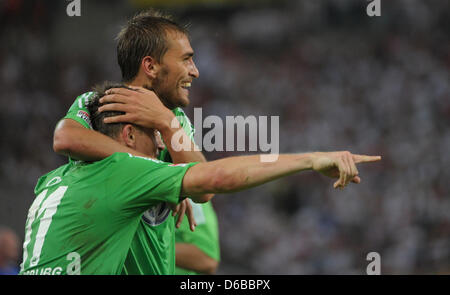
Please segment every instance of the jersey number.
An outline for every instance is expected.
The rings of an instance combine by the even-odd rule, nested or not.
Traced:
[[[53,215],[56,213],[58,206],[68,187],[66,186],[60,186],[58,189],[49,195],[43,203],[43,201],[48,191],[48,189],[41,192],[34,201],[28,213],[24,245],[23,262],[21,266],[22,270],[24,269],[24,265],[28,257],[27,247],[30,242],[32,234],[32,225],[36,218],[39,220],[39,227],[35,239],[34,246],[32,252],[32,257],[29,264],[29,267],[33,267],[37,265],[39,261],[46,234],[51,224]]]

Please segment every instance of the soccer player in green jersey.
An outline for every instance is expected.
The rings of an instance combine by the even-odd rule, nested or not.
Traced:
[[[339,178],[333,187],[344,187],[350,182],[360,183],[356,163],[378,161],[380,156],[355,155],[348,152],[313,153],[280,155],[276,162],[261,162],[260,156],[231,157],[206,163],[174,164],[165,163],[154,159],[157,150],[154,127],[161,132],[162,138],[168,140],[173,134],[171,123],[175,118],[173,113],[162,105],[152,92],[142,88],[135,90],[115,88],[100,100],[98,94],[90,106],[94,128],[121,144],[149,157],[140,157],[127,153],[116,153],[102,160],[93,162],[73,161],[41,177],[34,190],[37,196],[29,210],[26,226],[21,274],[118,274],[122,272],[123,266],[143,212],[150,206],[157,206],[165,202],[176,203],[185,195],[197,202],[209,201],[209,193],[229,193],[244,190],[300,171],[314,170],[331,177]],[[115,121],[126,118],[127,114],[117,114],[115,100],[128,100],[135,91],[152,100],[150,113],[155,113],[137,125],[126,123],[106,124],[111,120]],[[151,246],[158,247],[164,241],[154,240]],[[171,144],[168,148],[172,156],[175,149]]]
[[[150,207],[159,209],[168,202],[175,204],[179,202],[183,176],[187,169],[196,163],[176,166],[150,158],[133,156],[125,153],[116,153],[104,160],[93,162],[73,161],[41,177],[36,185],[35,192],[37,196],[28,213],[21,270],[21,274],[120,274],[123,270],[123,265],[129,251],[131,243],[144,211]],[[127,124],[104,124],[101,117],[95,123],[94,128],[112,137],[118,142],[150,157],[156,157],[157,148],[154,130]],[[165,247],[163,238],[166,229],[160,228],[154,230],[156,239],[152,240],[152,247]],[[148,258],[158,263],[166,258],[157,254]]]
[[[190,45],[186,29],[175,23],[167,17],[155,12],[150,11],[138,15],[131,19],[118,36],[117,55],[125,84],[132,86],[149,86],[167,107],[173,110],[186,134],[193,140],[193,127],[181,108],[189,104],[188,91],[192,81],[200,75],[192,58],[194,53]],[[90,130],[90,115],[86,105],[94,97],[94,92],[87,92],[77,98],[65,117],[59,122],[54,135],[54,151],[79,160],[98,160],[103,159],[115,152],[127,152],[136,154],[136,152],[97,132]],[[152,208],[144,213],[131,247],[129,255],[125,263],[124,274],[173,274],[175,270],[175,247],[172,246],[174,239],[169,233],[163,238],[166,246],[156,250],[149,245],[154,237],[154,230],[165,227],[167,234],[174,225],[172,218],[167,218],[169,210],[163,203],[162,208]],[[204,250],[205,246],[203,242],[195,251],[183,251],[189,243],[185,239],[192,240],[191,231],[186,219],[180,226],[177,241],[181,242],[180,251],[177,251],[177,260],[181,259],[185,268],[206,273],[215,272],[219,258],[219,247],[217,219],[211,203],[197,205],[195,212],[207,212],[196,230],[196,234],[208,240],[210,249]],[[175,159],[171,158],[166,148],[159,157],[160,160],[177,163],[186,162],[205,162],[206,160],[200,151],[180,151]],[[128,121],[139,125],[139,109],[140,101],[136,101],[135,108],[127,109],[127,114],[133,115]],[[167,258],[160,263],[147,260],[156,251]],[[185,261],[194,261],[195,265],[191,268]],[[185,254],[190,255],[184,259]]]

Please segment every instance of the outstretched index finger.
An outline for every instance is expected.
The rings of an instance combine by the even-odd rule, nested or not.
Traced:
[[[361,155],[353,154],[352,156],[355,163],[359,163],[372,162],[380,161],[381,160],[381,156],[375,156]]]

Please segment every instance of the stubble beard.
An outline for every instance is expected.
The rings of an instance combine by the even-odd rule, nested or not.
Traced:
[[[174,98],[174,91],[178,96],[177,89],[166,89],[168,88],[163,86],[167,84],[168,71],[164,68],[162,68],[160,73],[155,79],[152,84],[152,87],[146,89],[154,91],[164,105],[171,110],[172,110],[178,107],[184,107],[188,105],[188,103],[183,103],[176,95]]]

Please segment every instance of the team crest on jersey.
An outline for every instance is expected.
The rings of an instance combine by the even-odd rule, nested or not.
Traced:
[[[152,226],[156,226],[164,222],[167,218],[169,216],[170,210],[169,206],[164,202],[154,206],[145,212],[142,217],[144,221],[145,222],[149,225]]]

